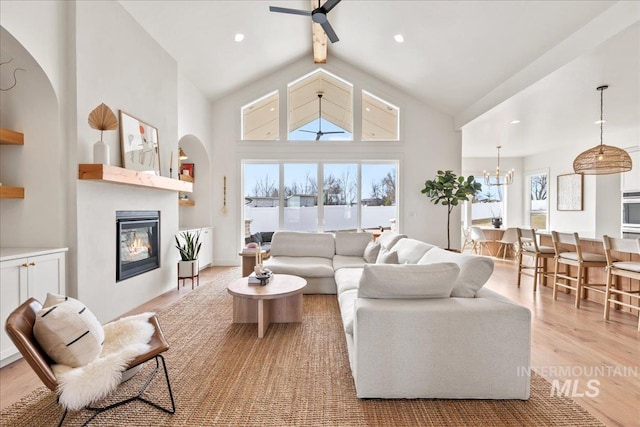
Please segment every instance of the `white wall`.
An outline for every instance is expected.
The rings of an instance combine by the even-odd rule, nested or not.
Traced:
[[[280,112],[287,111],[287,83],[318,68],[306,56],[301,60],[285,66],[268,76],[241,88],[214,103],[214,128],[212,157],[213,221],[216,227],[214,234],[214,263],[220,265],[239,264],[237,252],[241,244],[243,229],[241,222],[243,202],[240,163],[242,159],[331,160],[360,160],[391,159],[400,161],[400,172],[398,178],[400,205],[399,230],[415,238],[422,239],[438,245],[446,245],[446,208],[433,205],[420,193],[426,179],[432,179],[438,169],[460,170],[461,147],[460,133],[453,131],[453,118],[435,110],[393,87],[346,63],[334,58],[322,68],[354,84],[354,142],[290,143],[286,141],[274,142],[240,142],[240,107],[276,89],[280,91]],[[359,142],[361,97],[362,88],[400,107],[401,125],[401,141],[388,143],[380,142]],[[221,215],[222,198],[221,189],[224,175],[228,177],[227,200],[229,211],[227,216]],[[286,114],[280,114],[280,135],[286,135]],[[452,227],[452,242],[458,242],[460,231],[458,227]],[[452,223],[459,223],[459,213],[457,209],[452,218]]]
[[[90,307],[101,321],[107,321],[176,286],[176,256],[171,239],[178,228],[178,209],[176,192],[83,181],[77,181],[77,297]],[[175,149],[178,138],[177,119],[177,64],[133,19],[118,2],[78,2],[76,11],[77,43],[76,47],[77,69],[78,163],[92,163],[92,145],[99,137],[98,132],[89,127],[85,118],[94,107],[104,102],[115,111],[122,110],[158,128],[161,174],[168,177],[170,150]],[[116,248],[115,215],[116,210],[161,210],[161,268],[119,283],[115,281],[115,256]],[[110,146],[112,164],[121,166],[119,136],[117,131],[104,133],[104,139]]]
[[[16,75],[17,83],[11,90],[0,92],[0,127],[25,133],[25,146],[0,146],[0,181],[3,185],[25,187],[25,199],[1,199],[0,204],[0,245],[4,247],[65,246],[64,226],[63,167],[66,163],[65,149],[59,138],[60,127],[58,102],[51,83],[37,62],[12,35],[0,27],[0,59],[4,62],[14,58],[10,63],[2,66],[0,87],[8,89],[14,82],[13,69],[22,67],[26,72],[19,71]]]

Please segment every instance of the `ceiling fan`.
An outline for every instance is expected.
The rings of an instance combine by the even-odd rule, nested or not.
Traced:
[[[302,132],[311,133],[315,133],[316,135],[316,141],[320,140],[320,138],[324,135],[331,134],[335,134],[346,133],[343,131],[336,131],[324,132],[321,130],[322,112],[322,100],[323,94],[324,93],[321,92],[317,93],[317,94],[319,101],[319,117],[318,121],[319,129],[316,133],[316,131],[305,130],[301,129],[300,131]]]
[[[339,41],[338,37],[327,19],[327,13],[333,9],[341,0],[327,0],[324,5],[320,5],[321,0],[318,0],[318,8],[311,11],[270,6],[269,11],[275,12],[311,16],[313,22],[320,24],[332,43]]]

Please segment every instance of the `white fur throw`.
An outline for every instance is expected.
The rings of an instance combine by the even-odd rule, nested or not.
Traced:
[[[59,404],[70,410],[78,410],[107,396],[118,387],[122,379],[122,375],[131,360],[150,349],[148,343],[154,332],[154,326],[147,321],[154,313],[147,313],[126,317],[104,325],[105,341],[102,351],[98,357],[87,365],[76,368],[63,365],[53,365],[53,369],[58,381]]]

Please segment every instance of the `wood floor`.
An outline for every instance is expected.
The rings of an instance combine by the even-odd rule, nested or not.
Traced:
[[[640,335],[637,331],[637,317],[626,313],[613,313],[609,322],[602,320],[602,305],[585,301],[580,310],[573,309],[573,296],[560,294],[557,301],[553,301],[550,288],[540,287],[537,293],[533,295],[531,279],[524,276],[520,290],[516,286],[516,269],[514,263],[497,260],[493,276],[486,286],[529,308],[532,313],[532,365],[536,371],[549,380],[559,379],[561,387],[565,380],[571,380],[571,390],[585,395],[573,399],[608,426],[640,426]],[[21,360],[0,369],[0,407],[4,408],[42,384],[25,362]],[[168,292],[137,308],[128,314],[158,309],[173,302],[192,291],[190,287]],[[216,278],[219,273],[235,267],[217,267],[201,271],[201,285]],[[589,388],[587,381],[592,381]],[[595,396],[589,398],[587,393]]]

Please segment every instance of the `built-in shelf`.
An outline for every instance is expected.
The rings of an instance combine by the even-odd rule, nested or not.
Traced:
[[[90,180],[106,182],[117,184],[146,187],[165,190],[191,193],[193,190],[193,183],[169,178],[109,165],[101,164],[80,164],[78,179],[83,180]]]
[[[193,206],[195,205],[195,201],[193,200],[183,199],[179,199],[179,205],[182,206]]]
[[[3,128],[0,128],[0,144],[5,145],[24,145],[24,134],[22,133]]]
[[[180,180],[193,183],[194,182],[194,178],[192,176],[184,174],[179,174],[179,178]]]
[[[0,188],[0,199],[24,199],[24,187],[12,187],[1,185]]]

